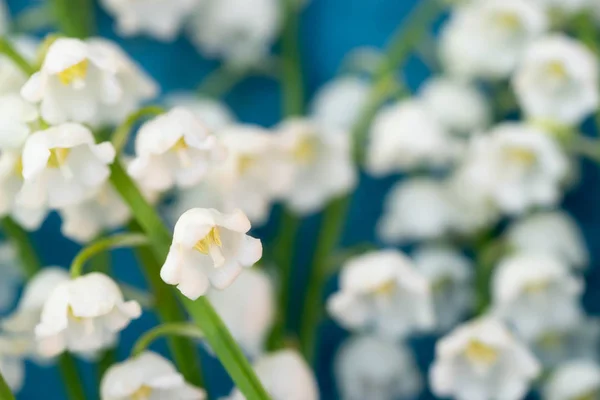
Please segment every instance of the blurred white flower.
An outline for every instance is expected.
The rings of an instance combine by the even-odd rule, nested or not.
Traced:
[[[416,398],[423,389],[422,378],[410,350],[404,345],[389,341],[373,335],[351,337],[345,342],[337,353],[335,361],[335,372],[342,400],[391,400]]]
[[[587,11],[588,8],[592,7],[596,4],[599,4],[594,0],[534,0],[533,2],[546,9],[546,12],[552,17],[558,19],[564,19],[565,16]]]
[[[0,95],[14,93],[18,94],[22,87],[27,81],[28,77],[22,69],[14,63],[14,61],[4,54],[0,54]],[[7,39],[15,48],[27,61],[32,62],[35,60],[38,46],[38,40],[32,37],[26,36],[11,37]],[[2,24],[0,16],[0,26]],[[0,9],[0,15],[3,13]]]
[[[339,279],[341,287],[327,301],[327,310],[336,321],[346,328],[359,331],[371,330],[390,339],[402,338],[415,332],[431,329],[435,325],[433,301],[428,281],[415,267],[410,259],[397,250],[382,250],[368,253],[349,260],[342,268]]]
[[[122,362],[114,364],[108,369],[102,378],[100,389],[101,400],[141,400],[160,399],[203,400],[207,397],[204,390],[188,384],[183,377],[175,368],[171,362],[158,354],[150,351],[145,351],[139,355],[130,358]]]
[[[522,63],[514,75],[513,84],[517,98],[526,115],[532,119],[569,125],[577,125],[586,117],[592,113],[598,108],[599,100],[598,62],[594,54],[580,43],[562,34],[555,34],[544,38],[531,45],[525,55]]]
[[[507,242],[511,249],[518,251],[528,251],[540,253],[546,253],[553,256],[568,265],[581,269],[586,268],[589,260],[589,255],[581,230],[571,216],[562,211],[540,212],[516,221],[508,228],[506,235]]]
[[[520,343],[502,323],[492,318],[485,317],[462,325],[448,335],[438,341],[436,345],[436,356],[430,371],[430,382],[433,393],[440,397],[451,397],[458,400],[519,400],[525,396],[531,382],[540,372],[540,366],[533,356],[524,345]]]
[[[236,340],[250,356],[256,356],[262,353],[265,340],[273,323],[275,312],[274,296],[275,296],[273,285],[268,275],[259,269],[248,269],[243,271],[229,287],[223,290],[210,290],[206,295]]]
[[[579,297],[583,290],[583,284],[580,279],[572,275],[569,267],[557,259],[547,254],[521,253],[507,258],[501,261],[494,271],[492,286],[492,312],[509,323],[524,339],[529,341],[546,331],[552,331],[558,329],[564,329],[581,321],[583,314]]]
[[[455,209],[450,202],[449,194],[445,184],[432,178],[413,178],[398,183],[388,192],[384,205],[384,211],[377,224],[377,233],[382,240],[388,243],[397,243],[415,240],[433,239],[445,235],[449,230],[453,223]]]
[[[415,264],[419,272],[429,280],[434,303],[436,327],[440,331],[447,331],[463,318],[472,307],[474,298],[473,293],[473,266],[470,260],[458,251],[449,247],[434,245],[425,245],[418,248],[412,255]]]
[[[328,128],[345,132],[349,134],[356,123],[367,101],[370,88],[369,82],[358,77],[352,76],[346,76],[334,80],[326,84],[320,88],[311,104],[311,114],[313,119],[319,124]]]
[[[14,246],[8,242],[0,242],[0,313],[4,313],[12,307],[15,301],[20,284],[23,282],[24,276],[17,252]]]
[[[24,147],[22,157],[22,171],[24,182],[18,195],[17,201],[25,208],[39,209],[46,205],[52,208],[58,208],[76,204],[94,195],[99,188],[106,182],[110,174],[108,164],[112,163],[116,152],[110,142],[96,144],[92,132],[85,126],[73,123],[67,123],[36,132],[29,136]]]
[[[20,353],[21,351],[20,340],[16,340],[0,336],[0,372],[10,389],[14,392],[19,392],[23,385],[25,377],[25,366]]]
[[[309,366],[299,353],[294,350],[287,349],[264,355],[257,360],[253,366],[256,373],[266,390],[270,395],[272,400],[319,400],[318,390],[316,381],[312,371]],[[223,400],[246,400],[243,395],[237,388],[233,390],[230,396]]]
[[[135,140],[135,148],[136,158],[129,163],[128,172],[132,177],[141,182],[142,186],[159,191],[164,191],[170,189],[174,186],[183,187],[190,187],[199,183],[209,172],[212,166],[224,160],[225,156],[225,151],[216,138],[200,120],[189,110],[177,107],[143,124],[139,130]]]
[[[438,77],[427,81],[419,91],[419,97],[424,107],[446,128],[454,133],[464,135],[470,135],[488,127],[491,120],[491,112],[490,107],[486,98],[474,85],[451,78]]]
[[[437,167],[447,165],[458,153],[459,149],[458,144],[422,103],[414,100],[404,100],[381,110],[376,117],[371,129],[366,158],[366,171],[375,176],[381,176],[392,173],[424,167]]]
[[[107,12],[115,18],[116,22],[116,29],[118,33],[124,36],[130,36],[140,34],[146,34],[154,38],[164,41],[170,41],[174,40],[180,31],[186,20],[202,1],[200,0],[130,0],[126,1],[118,0],[101,0],[100,2]]]
[[[169,253],[160,272],[161,277],[166,283],[177,286],[180,291],[187,297],[194,300],[205,294],[211,285],[218,289],[224,289],[230,286],[242,271],[243,267],[250,267],[262,257],[262,245],[259,239],[252,238],[246,234],[251,228],[250,222],[246,216],[241,210],[237,210],[230,214],[223,214],[214,209],[194,208],[183,213],[175,225],[173,240]]]
[[[45,302],[42,310],[40,323],[36,326],[35,331],[40,353],[49,357],[60,354],[65,350],[76,353],[91,354],[114,344],[117,338],[117,334],[127,326],[132,319],[138,318],[141,314],[141,306],[135,301],[124,301],[120,288],[110,277],[101,273],[93,272],[57,285]]]
[[[558,145],[549,135],[533,127],[517,123],[504,123],[492,129],[489,134],[473,137],[463,163],[457,173],[463,180],[463,184],[487,198],[507,213],[518,214],[533,206],[550,206],[556,204],[562,196],[561,184],[567,176],[569,167],[567,158]]]
[[[510,74],[520,60],[524,51],[531,42],[546,31],[548,23],[545,11],[528,0],[490,0],[488,1],[475,1],[457,9],[451,14],[451,18],[442,31],[440,42],[441,59],[451,74],[461,77],[504,78]]]
[[[280,3],[276,0],[204,0],[193,16],[188,27],[190,39],[202,54],[212,58],[221,58],[232,64],[241,67],[256,63],[268,55],[271,45],[275,40],[279,30],[281,15]]]
[[[215,99],[199,97],[197,93],[189,92],[176,92],[166,97],[166,103],[172,107],[179,107],[184,108],[194,114],[196,118],[204,123],[209,130],[216,133],[228,125],[234,123],[235,117],[230,109],[222,102]]]
[[[17,93],[10,93],[0,96],[0,150],[20,150],[25,142],[27,137],[32,131],[38,119],[38,112],[37,107],[27,102]]]
[[[347,133],[320,127],[308,120],[302,119],[293,119],[283,122],[277,129],[279,138],[284,149],[286,161],[292,165],[292,174],[293,184],[289,188],[285,196],[286,203],[293,212],[303,215],[314,213],[323,208],[329,200],[346,194],[355,187],[357,179],[357,172],[352,160],[350,137]]]
[[[543,400],[590,400],[597,399],[600,395],[600,367],[597,363],[587,360],[575,360],[562,365],[552,372],[545,384],[543,388]]]

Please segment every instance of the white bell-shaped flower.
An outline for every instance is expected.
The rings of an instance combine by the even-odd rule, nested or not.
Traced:
[[[531,381],[537,377],[540,372],[540,366],[528,349],[516,339],[514,335],[499,321],[488,317],[484,317],[460,326],[437,342],[435,359],[430,371],[430,383],[433,393],[439,397],[451,397],[457,400],[520,400],[527,394]]]
[[[135,144],[136,157],[128,166],[129,175],[142,182],[142,186],[161,191],[168,190],[174,186],[183,187],[190,187],[199,183],[209,172],[210,167],[224,159],[225,153],[215,136],[211,134],[206,126],[190,111],[184,108],[175,108],[164,114],[158,116],[142,125],[136,137]]]
[[[355,187],[357,179],[357,172],[352,160],[350,137],[347,133],[320,127],[308,120],[300,119],[294,119],[284,122],[278,129],[278,135],[283,144],[286,159],[292,166],[293,183],[284,197],[290,209],[296,213],[303,215],[314,213],[323,208],[329,200],[346,194]]]
[[[532,41],[544,34],[548,26],[547,16],[544,9],[527,0],[490,0],[488,1],[475,1],[457,9],[451,14],[451,18],[442,31],[440,45],[441,58],[448,71],[455,76],[469,78],[477,77],[488,78],[504,78],[509,76],[521,59],[525,50]]]
[[[169,94],[166,99],[166,103],[172,107],[179,107],[184,108],[193,113],[197,119],[201,121],[213,132],[218,133],[221,129],[235,122],[235,116],[225,103],[211,98],[205,98],[198,96],[198,93],[190,92],[177,92]]]
[[[327,300],[327,310],[336,321],[348,329],[359,331],[370,330],[389,338],[402,338],[415,332],[432,329],[435,325],[433,303],[429,282],[416,268],[410,259],[397,250],[382,250],[368,253],[351,259],[342,268],[340,275],[340,288]]]
[[[264,344],[274,320],[275,312],[275,306],[274,302],[275,296],[273,285],[268,275],[259,269],[248,269],[243,271],[229,287],[223,290],[211,290],[206,294],[209,300],[228,328],[235,339],[249,355],[256,356],[262,353]]]
[[[20,150],[25,142],[28,135],[32,132],[32,128],[35,126],[39,116],[37,107],[27,102],[17,93],[11,93],[0,96],[0,150]]]
[[[569,164],[566,156],[556,142],[544,132],[533,127],[517,123],[504,123],[494,128],[489,134],[473,137],[463,163],[458,172],[464,184],[481,194],[503,211],[512,214],[518,214],[534,206],[551,206],[557,203],[562,196],[561,185],[566,178],[569,171]]]
[[[313,373],[309,366],[299,353],[294,350],[287,349],[264,355],[257,360],[253,366],[255,372],[272,400],[319,400],[317,383]],[[223,400],[246,400],[244,396],[237,388],[233,390],[230,396]]]
[[[22,87],[27,81],[28,77],[26,73],[9,57],[4,54],[0,54],[0,91],[1,95],[14,93],[18,94]],[[38,40],[32,37],[26,36],[11,37],[7,39],[13,47],[29,62],[34,63],[36,58],[38,45]],[[0,15],[3,13],[0,10]]]
[[[597,399],[600,395],[600,367],[597,363],[586,360],[575,360],[562,365],[553,371],[544,385],[543,390],[543,400],[592,400]]]
[[[40,323],[36,326],[35,331],[40,353],[46,356],[55,356],[66,350],[74,353],[91,354],[114,344],[117,338],[117,334],[127,326],[132,319],[138,318],[141,314],[141,306],[135,301],[124,301],[122,292],[116,283],[108,276],[101,273],[93,272],[60,284],[54,289],[43,306]]]
[[[262,243],[258,240],[246,234],[252,226],[243,211],[237,210],[230,214],[223,214],[214,209],[195,208],[187,211],[180,217],[175,226],[173,240],[169,253],[160,273],[161,277],[166,283],[177,286],[180,291],[187,297],[194,300],[205,294],[211,285],[218,289],[224,289],[230,286],[242,271],[243,267],[250,267],[262,257]]]
[[[0,313],[4,313],[10,309],[14,304],[19,287],[19,285],[23,282],[24,276],[16,249],[11,243],[5,242],[0,242]]]
[[[345,342],[337,353],[335,361],[335,372],[340,393],[343,400],[387,400],[410,399],[416,398],[423,389],[422,378],[409,348],[401,344],[389,341],[373,335],[351,337]]]
[[[93,196],[102,185],[108,180],[110,173],[108,165],[112,163],[115,156],[115,150],[110,142],[95,144],[95,139],[91,131],[83,125],[72,123],[67,123],[36,132],[29,136],[24,147],[22,157],[22,171],[24,182],[16,200],[24,207],[38,209],[46,205],[52,208],[60,208],[78,203]]]
[[[589,256],[581,230],[574,219],[563,211],[549,211],[535,214],[516,221],[509,226],[506,236],[507,242],[511,249],[518,251],[524,251],[550,254],[566,264],[579,269],[587,267]]]
[[[21,344],[21,340],[17,339],[8,338],[0,336],[0,371],[6,383],[13,392],[19,392],[23,385],[25,378],[25,366],[21,356],[22,347]]]
[[[267,55],[271,46],[278,34],[282,12],[280,4],[277,0],[204,0],[193,16],[188,27],[188,33],[193,44],[207,57],[224,59],[228,62],[242,67],[259,61]]]
[[[462,135],[470,135],[483,129],[487,128],[491,120],[491,112],[490,107],[486,98],[474,85],[454,79],[441,77],[428,80],[419,91],[419,98],[426,109],[447,129],[454,133]]]
[[[370,141],[367,148],[366,161],[366,169],[371,175],[379,176],[424,167],[438,167],[446,165],[457,155],[460,148],[456,141],[434,116],[421,102],[414,100],[405,100],[383,109],[376,117],[370,132]]]
[[[124,36],[130,36],[140,34],[146,34],[161,41],[171,41],[175,39],[190,14],[201,2],[201,0],[133,0],[124,2],[119,0],[101,0],[100,3],[116,20],[116,29],[118,33]]]
[[[472,307],[474,298],[473,287],[473,267],[471,261],[458,251],[449,247],[431,245],[419,247],[412,256],[417,269],[429,280],[434,303],[436,327],[439,331],[447,331],[463,318]]]
[[[514,76],[513,85],[519,103],[528,117],[542,122],[559,123],[569,126],[578,124],[598,108],[600,96],[597,89],[599,85],[599,71],[598,62],[595,55],[582,44],[562,34],[555,34],[539,40],[529,47],[520,66]]]
[[[101,400],[157,400],[162,399],[203,400],[207,397],[203,389],[188,384],[183,377],[175,368],[171,362],[158,354],[150,351],[145,352],[109,367],[102,379],[100,387]]]
[[[583,314],[579,297],[583,290],[583,285],[580,279],[572,275],[569,267],[557,259],[547,254],[521,253],[507,258],[501,261],[494,271],[492,286],[492,309],[495,314],[509,323],[526,340],[531,340],[546,331],[551,331],[557,329],[564,329],[581,321]]]

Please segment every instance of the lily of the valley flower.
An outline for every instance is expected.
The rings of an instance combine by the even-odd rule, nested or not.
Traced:
[[[600,367],[597,363],[586,360],[575,360],[560,366],[551,374],[543,388],[544,400],[592,400],[600,397]]]
[[[0,96],[0,150],[4,151],[8,149],[15,150],[20,150],[25,142],[26,138],[32,131],[37,121],[39,116],[37,108],[33,105],[27,102],[17,93],[12,93]]]
[[[169,95],[165,102],[172,107],[180,107],[186,109],[195,115],[197,119],[201,121],[213,132],[217,133],[223,128],[231,124],[235,121],[235,117],[230,109],[222,102],[215,99],[199,97],[197,93],[189,92],[176,92]]]
[[[138,318],[141,314],[141,306],[135,301],[124,301],[120,288],[110,277],[101,273],[93,272],[60,284],[53,290],[44,305],[41,315],[41,322],[36,326],[35,331],[40,353],[46,356],[55,356],[66,350],[77,353],[91,354],[114,344],[118,333],[126,327],[132,319]]]
[[[83,125],[72,123],[67,123],[36,132],[29,136],[24,146],[22,158],[22,173],[25,180],[18,196],[18,201],[23,207],[38,209],[46,205],[52,208],[60,208],[78,203],[94,195],[99,188],[106,182],[110,174],[108,166],[114,159],[115,151],[111,143],[107,142],[96,144],[92,132]]]
[[[348,329],[361,331],[370,330],[390,338],[402,338],[414,332],[429,329],[434,326],[434,313],[429,283],[426,278],[417,271],[411,260],[396,250],[383,250],[369,253],[353,258],[344,265],[340,274],[340,289],[327,300],[327,310],[335,320]]]
[[[202,400],[206,399],[206,393],[201,389],[187,383],[182,375],[178,372],[170,361],[155,353],[148,351],[111,366],[106,372],[102,378],[100,390],[101,400],[140,400],[161,399]]]
[[[335,370],[342,400],[386,400],[407,399],[416,398],[423,388],[422,378],[409,348],[397,343],[389,341],[373,335],[353,337],[343,344],[336,357],[335,364]]]
[[[533,356],[524,345],[520,343],[502,323],[492,318],[485,317],[460,326],[436,343],[436,356],[430,372],[430,382],[434,395],[441,397],[451,397],[458,400],[520,400],[526,395],[530,383],[540,372],[540,366]]]
[[[187,211],[180,217],[175,226],[173,240],[169,253],[160,273],[161,277],[166,283],[177,286],[180,291],[187,297],[194,300],[205,294],[211,285],[218,289],[224,289],[231,285],[241,272],[244,267],[250,267],[262,257],[262,245],[260,240],[247,235],[251,225],[243,211],[237,210],[230,214],[223,214],[216,210],[212,209],[195,208]]]

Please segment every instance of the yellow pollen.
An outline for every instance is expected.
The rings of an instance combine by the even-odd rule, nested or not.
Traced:
[[[473,363],[490,365],[496,361],[498,357],[498,352],[492,347],[475,339],[470,341],[465,351],[466,358]]]
[[[301,138],[299,142],[292,151],[292,155],[295,160],[301,163],[309,163],[315,159],[317,152],[317,143],[315,139],[309,136],[304,136],[306,137]]]
[[[219,231],[217,227],[213,227],[204,238],[196,242],[194,248],[201,253],[205,254],[209,254],[209,250],[211,246],[215,245],[221,248],[222,244]]]
[[[251,155],[241,155],[238,157],[237,164],[237,169],[239,174],[244,174],[249,169],[253,166],[256,161],[255,157]]]
[[[189,147],[185,141],[183,137],[182,137],[178,139],[178,140],[170,149],[176,152],[180,151],[185,150]]]
[[[71,150],[67,148],[55,148],[50,150],[50,156],[48,160],[47,164],[49,168],[59,168],[64,165],[68,156]]]
[[[87,74],[88,66],[88,60],[84,59],[78,63],[71,66],[61,71],[57,74],[60,81],[63,85],[68,85],[77,80],[84,79]]]
[[[562,80],[566,79],[568,75],[565,66],[562,62],[558,61],[552,61],[548,63],[547,63],[545,67],[546,72],[549,76],[558,80]]]
[[[544,280],[539,280],[541,281],[534,282],[527,284],[524,288],[524,292],[532,294],[539,293],[547,289],[549,285],[549,282]]]
[[[536,163],[537,159],[536,154],[532,151],[528,149],[520,148],[510,148],[506,149],[506,155],[509,160],[520,164],[527,167],[531,166]]]
[[[393,294],[397,286],[395,281],[393,280],[388,280],[383,283],[374,289],[374,294],[380,295],[389,296]]]
[[[514,13],[504,12],[506,13],[500,13],[494,16],[493,21],[500,27],[511,31],[515,31],[520,29],[522,25],[521,21],[518,16]]]
[[[71,306],[69,304],[67,311],[68,317],[74,320],[79,321],[83,320],[83,317],[79,317],[75,315],[73,310]]]
[[[152,393],[152,388],[144,385],[142,385],[138,390],[131,395],[131,400],[145,400],[149,399]]]
[[[23,168],[22,158],[20,157],[18,157],[13,167],[14,173],[18,176],[22,176]]]

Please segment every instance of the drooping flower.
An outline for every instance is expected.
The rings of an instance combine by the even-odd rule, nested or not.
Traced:
[[[166,191],[174,186],[183,187],[190,187],[199,183],[209,172],[210,167],[223,160],[225,156],[224,150],[215,137],[201,121],[190,111],[184,108],[174,108],[168,112],[154,118],[143,125],[136,136],[135,145],[136,158],[129,164],[128,171],[130,175],[141,182],[142,186],[159,191]]]
[[[22,282],[24,277],[15,247],[8,242],[0,242],[0,313],[4,313],[10,309],[14,303],[19,286]]]
[[[591,51],[575,40],[561,34],[556,34],[542,38],[530,46],[514,76],[513,85],[519,103],[528,117],[543,122],[557,123],[564,124],[568,126],[577,125],[586,117],[595,111],[598,107],[600,96],[597,89],[599,85],[599,72],[598,61]]]
[[[53,290],[43,306],[40,323],[36,326],[35,331],[39,351],[42,355],[50,357],[61,353],[66,350],[76,353],[91,354],[114,344],[117,338],[117,334],[127,326],[132,319],[138,318],[141,314],[141,306],[135,301],[124,301],[122,292],[118,286],[111,278],[104,274],[93,272],[59,284]]]
[[[343,266],[340,275],[340,289],[327,300],[327,310],[335,320],[348,329],[360,331],[371,331],[389,338],[402,338],[412,333],[433,328],[435,321],[430,286],[426,278],[420,274],[409,258],[395,250],[382,250],[372,252],[353,258]]]
[[[102,378],[100,390],[101,400],[143,400],[160,399],[203,400],[207,397],[205,391],[186,382],[184,378],[175,368],[171,362],[158,354],[150,351],[146,351],[138,355],[111,366],[106,372]]]
[[[492,311],[499,317],[510,323],[525,340],[530,340],[547,331],[563,330],[580,322],[583,315],[579,298],[583,289],[583,285],[580,279],[572,275],[569,267],[548,254],[522,253],[507,258],[501,261],[494,271],[492,286]]]
[[[272,326],[275,314],[274,293],[273,284],[268,276],[260,270],[254,269],[248,269],[243,271],[237,279],[227,288],[223,290],[210,290],[206,295],[236,340],[249,355],[256,356],[262,353],[264,344]]]
[[[262,245],[260,240],[246,235],[251,226],[249,220],[241,210],[237,210],[230,214],[223,214],[214,209],[195,208],[187,211],[180,217],[175,226],[173,240],[169,253],[160,273],[161,277],[166,283],[177,286],[180,291],[187,297],[194,300],[205,294],[211,285],[218,289],[224,289],[230,286],[242,271],[243,267],[250,267],[262,257]]]
[[[217,133],[222,129],[227,126],[234,123],[235,117],[226,104],[215,99],[199,97],[197,93],[187,92],[175,92],[166,97],[166,103],[172,107],[179,107],[184,108],[193,113],[197,119],[201,121],[213,132]]]
[[[37,108],[33,105],[27,102],[17,93],[10,93],[0,96],[0,150],[4,151],[9,150],[20,150],[35,126],[39,116]]]
[[[544,400],[577,400],[596,399],[600,394],[600,367],[597,363],[587,360],[575,360],[560,366],[552,372],[543,388]]]
[[[533,356],[524,345],[519,342],[501,322],[489,317],[484,317],[460,326],[437,342],[435,359],[430,372],[430,382],[433,393],[440,397],[451,397],[458,400],[518,400],[524,397],[532,380],[540,373],[540,366]]]
[[[110,174],[108,164],[112,164],[115,154],[115,150],[110,142],[96,144],[92,132],[84,126],[76,123],[66,123],[36,132],[29,136],[24,147],[22,157],[22,171],[24,182],[16,200],[25,208],[39,209],[46,205],[52,208],[60,208],[78,203],[93,196],[97,191],[107,180]]]
[[[268,393],[270,394],[272,400],[317,400],[319,397],[316,380],[312,371],[309,366],[299,353],[295,350],[285,349],[262,356],[253,365],[255,372]],[[237,388],[233,390],[230,396],[223,400],[245,400],[244,396]]]
[[[293,184],[289,188],[285,196],[286,203],[292,211],[302,215],[309,214],[319,211],[330,200],[348,193],[356,184],[357,178],[357,172],[352,161],[349,135],[343,132],[320,127],[308,120],[298,119],[293,119],[284,122],[278,129],[279,138],[282,142],[286,158],[292,166],[292,174]]]
[[[389,341],[373,335],[351,337],[342,346],[335,358],[335,370],[338,386],[341,393],[341,398],[345,400],[391,400],[416,398],[423,388],[422,378],[410,350],[404,345]]]

